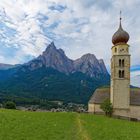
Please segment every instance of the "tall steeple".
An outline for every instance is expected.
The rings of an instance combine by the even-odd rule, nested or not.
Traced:
[[[111,93],[110,98],[113,105],[115,115],[121,115],[119,116],[126,114],[126,116],[128,115],[130,100],[130,61],[129,46],[127,43],[129,39],[129,34],[125,31],[123,30],[122,25],[122,20],[121,13],[120,11],[119,27],[117,31],[114,34],[112,38],[113,47],[112,48],[111,68]],[[117,113],[121,113],[122,111],[122,115]]]
[[[127,43],[129,39],[129,35],[122,27],[122,22],[121,24],[122,19],[121,12],[120,10],[120,22],[118,30],[115,32],[112,38],[112,43],[115,45],[121,43]]]

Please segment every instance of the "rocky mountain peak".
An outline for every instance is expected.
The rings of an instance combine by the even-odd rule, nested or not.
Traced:
[[[56,50],[56,46],[55,46],[54,42],[52,42],[47,46],[46,51],[49,50]]]
[[[84,62],[87,63],[95,64],[99,62],[98,61],[95,55],[93,54],[88,53],[88,54],[83,55],[81,58],[76,60],[77,62],[79,60]]]
[[[108,73],[103,59],[99,59],[99,63],[101,68],[103,72]]]
[[[54,42],[50,42],[52,43],[50,44],[46,47],[46,49],[43,53],[42,55],[48,55],[49,53],[53,53],[51,54],[56,53],[57,53],[58,50],[55,45]]]
[[[56,47],[53,41],[52,43],[48,45],[46,49],[43,53],[42,55],[47,55],[51,53],[52,54],[58,54],[65,55],[65,52],[61,49],[59,48],[58,50]]]
[[[53,41],[40,56],[26,64],[27,65],[28,65],[30,70],[33,70],[43,66],[48,67],[54,68],[55,69],[66,74],[69,74],[73,72],[81,72],[88,75],[92,77],[99,77],[101,73],[102,74],[108,75],[108,73],[106,69],[105,65],[102,59],[98,60],[94,54],[90,54],[90,53],[83,55],[81,58],[74,60],[69,59],[65,54],[65,52],[61,49],[57,49]]]
[[[65,53],[62,49],[58,49],[59,52],[63,55],[65,55]]]
[[[73,61],[71,60],[67,57],[62,49],[57,49],[53,41],[52,43],[48,45],[45,51],[37,58],[31,61],[29,64],[30,65],[32,70],[37,69],[39,67],[45,66],[46,67],[50,67],[55,69],[59,71],[67,74],[71,72],[73,69]]]
[[[88,53],[84,55],[80,58],[91,60],[89,59],[95,59],[97,57],[93,54]]]
[[[103,63],[104,65],[104,60],[103,59],[99,59],[99,63]]]
[[[101,59],[102,60],[98,60],[94,54],[91,54],[89,53],[82,56],[82,57],[74,61],[74,64],[75,70],[79,71],[88,75],[92,77],[94,77],[98,78],[100,74],[107,75],[108,75],[108,73],[105,66],[103,60]]]

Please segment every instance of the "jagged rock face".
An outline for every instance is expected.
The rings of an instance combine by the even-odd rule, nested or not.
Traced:
[[[43,61],[46,67],[51,67],[60,71],[61,72],[70,73],[73,69],[73,61],[71,60],[67,57],[62,49],[56,49],[56,46],[55,48],[54,43],[51,43],[47,48],[45,52],[44,50],[42,57],[40,57]]]
[[[100,78],[100,74],[109,75],[107,71],[104,63],[102,59],[100,60],[99,60],[94,56],[96,55],[90,54],[86,54],[84,55],[80,58],[76,60],[72,60],[67,57],[62,49],[57,49],[54,44],[53,41],[40,56],[33,60],[23,65],[28,67],[28,69],[33,70],[38,69],[36,68],[44,67],[42,66],[53,68],[57,70],[66,74],[69,74],[75,72],[81,72],[88,75],[88,76],[93,77]],[[23,68],[22,66],[22,70],[26,70]]]
[[[99,59],[99,63],[103,73],[106,74],[108,74],[105,64],[103,60],[104,59]]]
[[[75,71],[79,71],[88,75],[91,77],[96,77],[97,79],[100,75],[101,74],[108,75],[108,73],[104,64],[103,60],[99,60],[94,56],[96,55],[91,54],[87,54],[78,59],[74,61],[74,63]]]
[[[73,61],[71,60],[67,57],[62,49],[57,49],[54,44],[55,43],[51,43],[46,49],[43,53],[43,54],[39,56],[39,57],[33,60],[26,64],[26,65],[30,65],[30,69],[33,70],[43,66],[48,67],[54,68],[55,69],[61,72],[63,72],[67,74],[71,72],[73,69]]]

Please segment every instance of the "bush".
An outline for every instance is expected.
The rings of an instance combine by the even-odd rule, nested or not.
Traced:
[[[4,107],[3,106],[0,102],[0,108]]]
[[[113,108],[112,104],[109,99],[107,99],[101,104],[100,108],[105,112],[105,115],[111,117],[113,112]]]
[[[4,103],[4,108],[9,109],[16,109],[16,104],[15,103],[11,101],[6,101],[8,102]]]

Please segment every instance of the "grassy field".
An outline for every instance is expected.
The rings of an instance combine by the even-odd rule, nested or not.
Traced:
[[[105,117],[105,116],[92,115],[88,114],[68,113],[58,113],[36,112],[26,112],[20,111],[4,110],[0,110],[0,140],[139,140],[140,138],[140,123],[138,122],[131,122],[123,120],[119,120]]]

